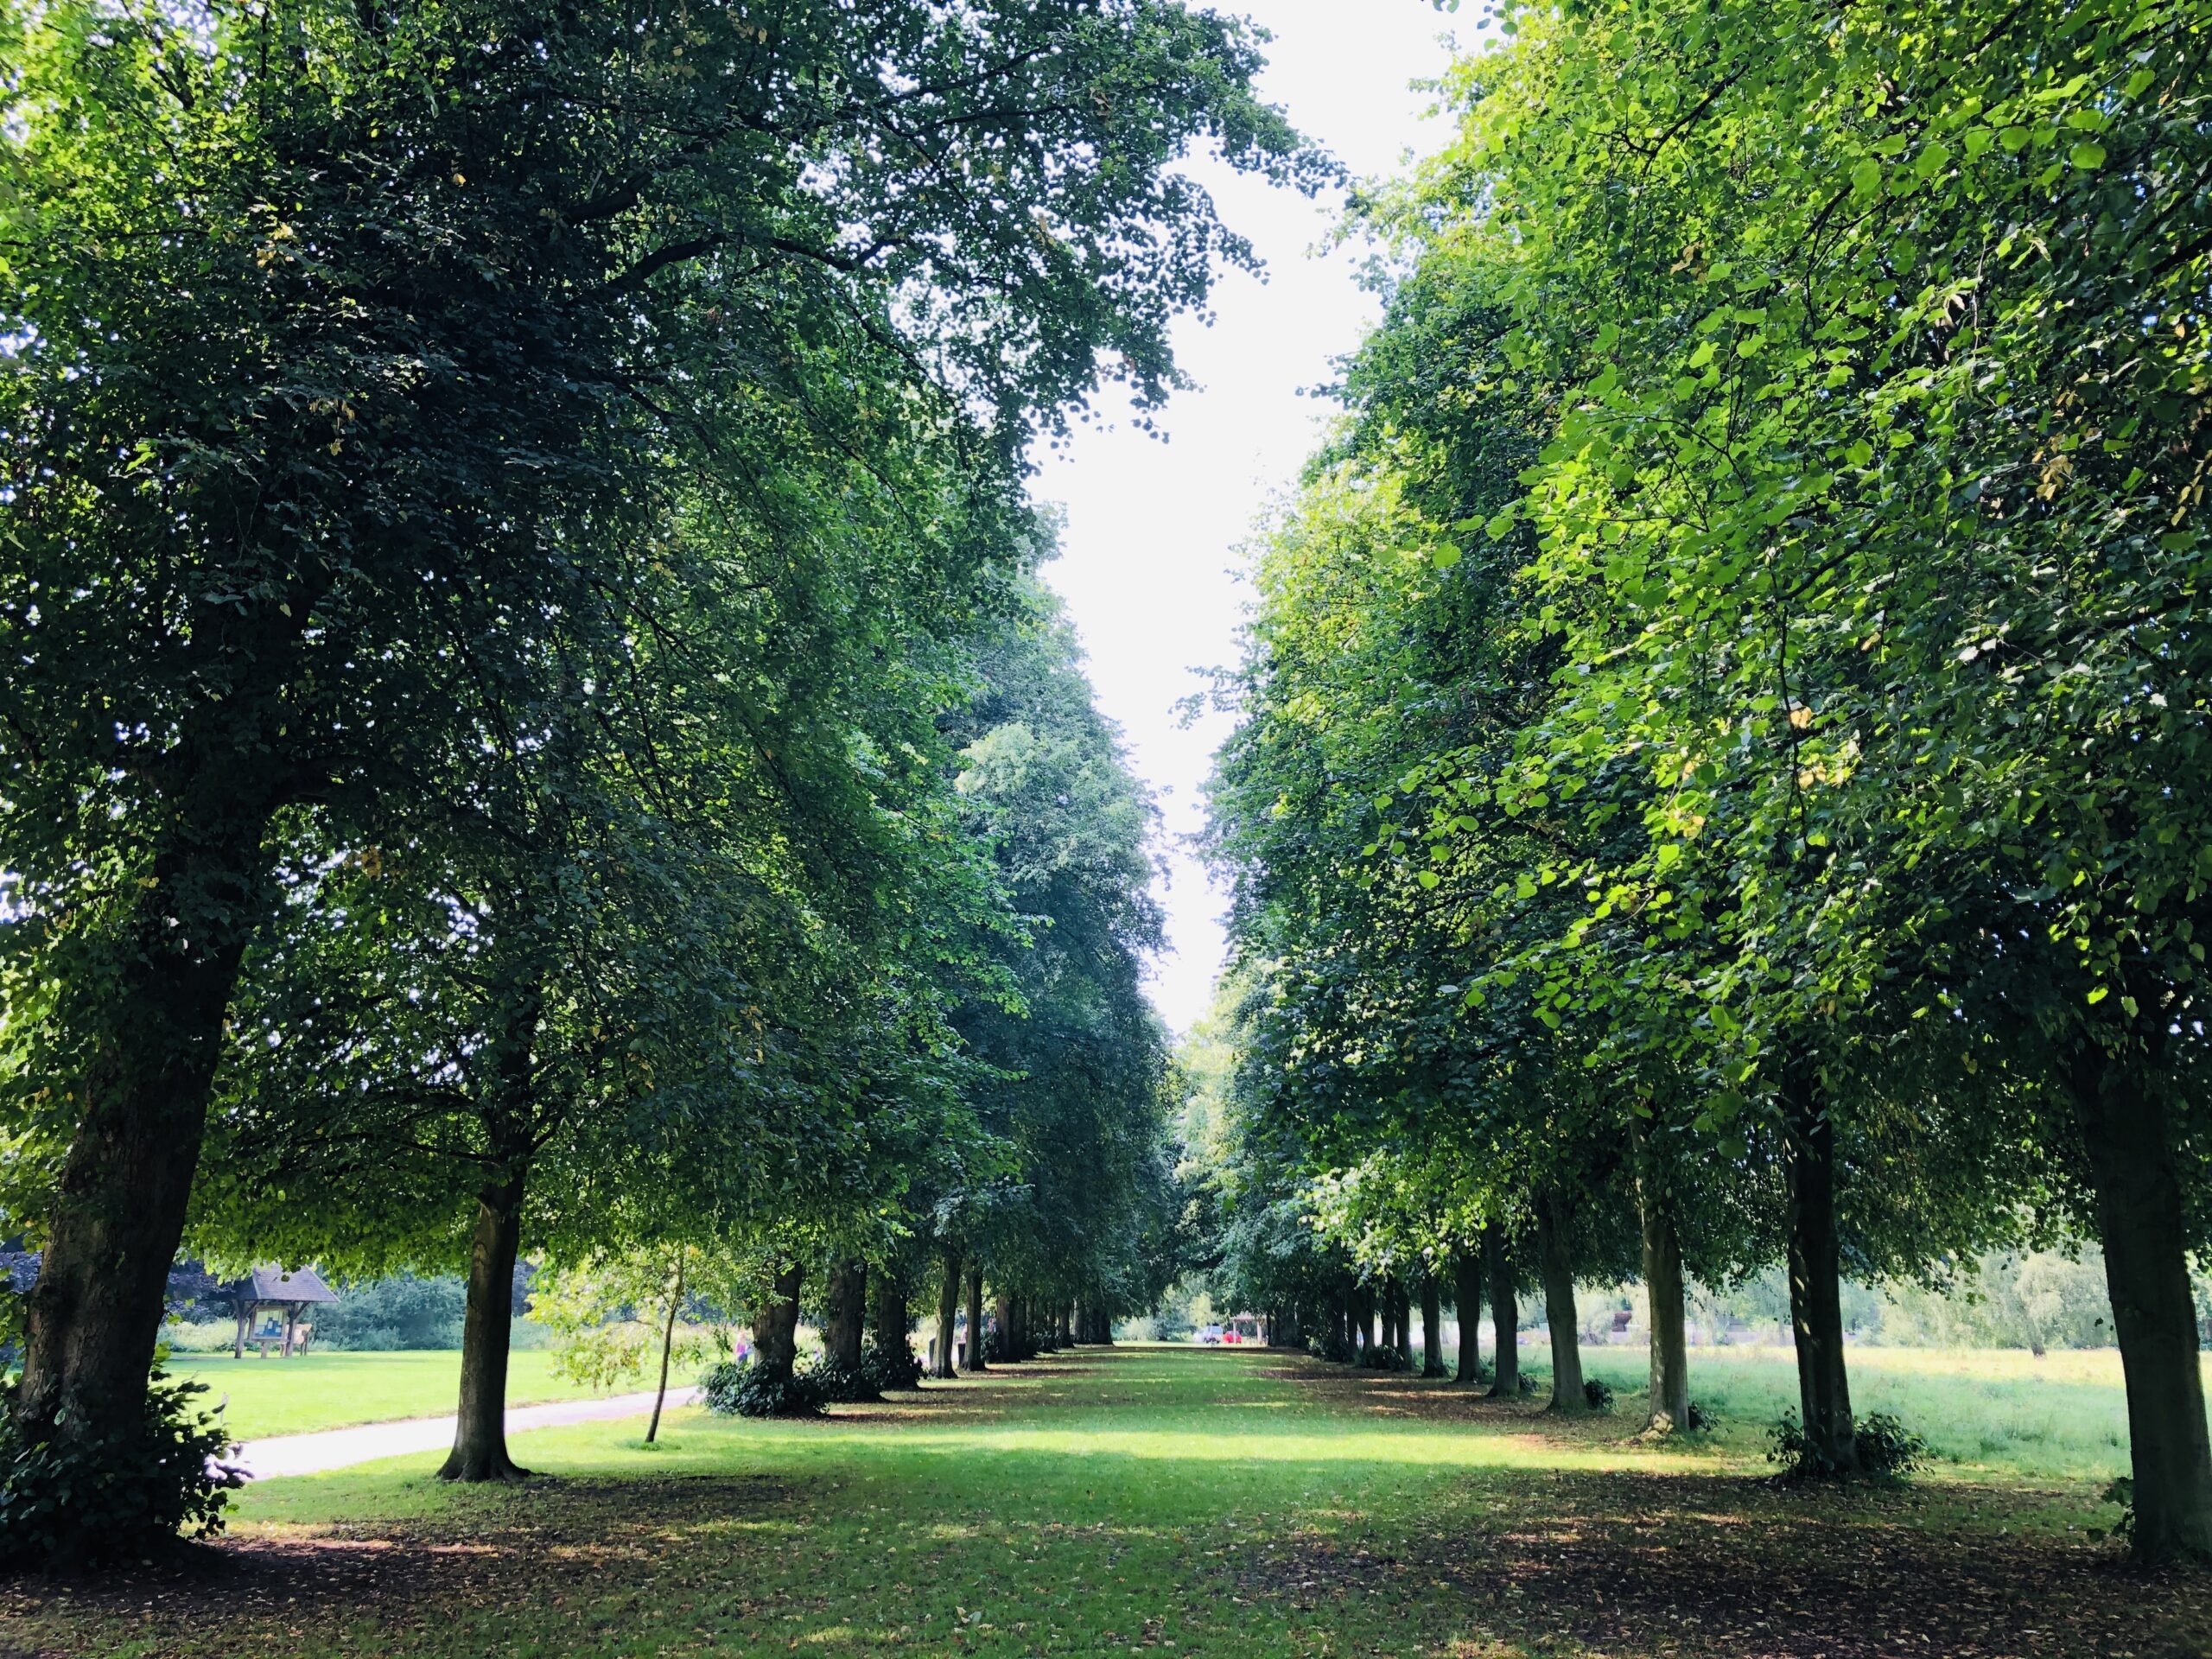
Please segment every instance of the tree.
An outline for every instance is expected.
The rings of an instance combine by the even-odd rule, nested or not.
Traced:
[[[658,531],[678,482],[744,486],[747,458],[722,443],[734,417],[830,441],[894,474],[909,444],[957,449],[978,524],[1006,514],[1018,444],[1089,391],[1107,356],[1145,403],[1171,383],[1166,323],[1204,297],[1217,263],[1251,258],[1170,161],[1205,140],[1240,167],[1312,185],[1325,170],[1249,90],[1258,55],[1239,25],[1154,0],[1084,0],[948,11],[922,3],[551,12],[490,0],[402,16],[321,3],[283,14],[218,4],[193,29],[65,6],[29,17],[10,43],[8,311],[18,361],[5,393],[14,555],[0,600],[15,662],[0,702],[10,790],[0,842],[10,877],[11,1118],[30,1139],[6,1205],[47,1219],[16,1429],[37,1440],[96,1435],[135,1420],[242,963],[283,901],[277,868],[302,818],[326,844],[357,850],[386,838],[392,804],[463,787],[478,737],[509,697],[593,696],[626,680],[629,642],[658,635],[657,600],[715,580]],[[912,582],[950,595],[988,575],[998,546],[986,530]]]

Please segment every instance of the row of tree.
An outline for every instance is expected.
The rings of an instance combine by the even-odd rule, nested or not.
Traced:
[[[741,1252],[785,1344],[806,1268],[849,1301],[861,1262],[913,1290],[918,1255],[969,1263],[1042,1306],[1142,1304],[1146,1230],[1164,1225],[1160,1039],[1139,996],[1150,812],[1032,575],[1051,537],[1024,496],[1025,455],[1110,378],[1149,407],[1174,383],[1166,328],[1250,252],[1173,162],[1196,143],[1281,182],[1315,188],[1329,170],[1252,92],[1258,36],[1174,0],[355,3],[213,2],[184,8],[16,7],[0,26],[0,340],[10,360],[0,390],[0,860],[5,1001],[0,1214],[44,1250],[8,1419],[11,1483],[136,1466],[167,1271],[185,1236],[219,1256],[312,1259],[346,1271],[467,1266],[461,1427],[448,1475],[499,1478],[509,1287],[518,1253],[574,1262],[692,1240]],[[11,1486],[6,1516],[54,1515]]]
[[[1556,1333],[1573,1332],[1572,1281],[1640,1271],[1652,1306],[1652,1427],[1679,1428],[1688,1408],[1681,1286],[1787,1268],[1808,1473],[1857,1468],[1838,1281],[1932,1278],[1985,1252],[2075,1235],[2100,1243],[2128,1383],[2139,1554],[2212,1555],[2212,1475],[2188,1267],[2212,1219],[2201,987],[2212,876],[2204,494],[2212,461],[2206,296],[2212,275],[2212,8],[2202,3],[1586,2],[1499,10],[1495,48],[1461,60],[1443,87],[1456,132],[1442,155],[1363,198],[1361,219],[1386,242],[1384,321],[1346,369],[1344,423],[1262,542],[1247,662],[1223,689],[1243,722],[1218,762],[1215,846],[1236,881],[1238,965],[1218,1015],[1223,1243],[1252,1301],[1317,1305],[1389,1274],[1414,1285],[1477,1260],[1497,1285],[1541,1281]]]

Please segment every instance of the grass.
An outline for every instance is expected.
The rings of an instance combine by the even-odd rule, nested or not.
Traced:
[[[175,1354],[168,1364],[172,1375],[207,1384],[208,1403],[227,1401],[224,1420],[236,1439],[247,1440],[410,1418],[450,1415],[456,1408],[460,1368],[458,1351],[312,1352],[286,1359]],[[610,1391],[583,1387],[554,1373],[549,1351],[518,1351],[511,1355],[509,1402],[515,1406],[601,1396]],[[648,1385],[632,1382],[612,1392],[630,1392]]]
[[[2123,1381],[2117,1351],[2052,1351],[2039,1359],[2022,1351],[1853,1348],[1848,1357],[1854,1410],[1892,1414],[1929,1440],[1933,1453],[1960,1477],[1986,1481],[2105,1481],[2127,1471],[2129,1445]],[[1720,1438],[1742,1451],[1763,1450],[1764,1428],[1797,1402],[1794,1351],[1778,1346],[1692,1350],[1690,1365],[1692,1397],[1721,1418]],[[1603,1378],[1620,1391],[1643,1389],[1649,1372],[1646,1353],[1639,1348],[1585,1350],[1585,1373]],[[2212,1394],[2212,1356],[2206,1357],[2208,1394]]]
[[[1895,1654],[2197,1658],[2212,1649],[2212,1580],[2131,1574],[2082,1530],[2099,1517],[2090,1478],[2023,1475],[2010,1461],[1942,1469],[1906,1488],[1788,1491],[1768,1478],[1751,1423],[1666,1446],[1637,1439],[1634,1398],[1605,1419],[1558,1420],[1455,1389],[1253,1351],[1089,1350],[810,1422],[752,1423],[679,1412],[649,1451],[630,1421],[532,1433],[519,1455],[551,1478],[518,1489],[447,1489],[430,1478],[435,1456],[259,1485],[243,1494],[231,1541],[106,1580],[0,1586],[0,1653],[188,1659],[245,1654],[604,1659],[771,1653],[849,1656],[918,1650],[997,1656],[1120,1653],[1227,1656],[1433,1655],[1450,1659],[1866,1659]],[[1771,1380],[1766,1358],[1700,1365],[1700,1395],[1752,1398]],[[1897,1382],[1932,1406],[1971,1374],[1934,1368]]]

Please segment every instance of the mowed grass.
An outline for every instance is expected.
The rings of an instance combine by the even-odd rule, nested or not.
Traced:
[[[173,1376],[206,1384],[205,1405],[222,1404],[224,1421],[234,1437],[242,1440],[404,1419],[451,1415],[456,1409],[461,1365],[457,1350],[399,1352],[312,1352],[287,1359],[199,1355],[173,1355],[167,1367]],[[512,1406],[601,1396],[607,1391],[582,1386],[555,1373],[546,1351],[517,1351],[511,1357],[508,1400]],[[646,1385],[632,1382],[616,1391],[633,1391]]]
[[[434,1456],[251,1488],[229,1542],[105,1580],[11,1586],[0,1600],[0,1652],[173,1659],[252,1653],[643,1659],[709,1654],[957,1654],[1438,1655],[1457,1659],[1862,1658],[1897,1654],[2195,1658],[2212,1650],[2212,1582],[2199,1575],[2136,1576],[2082,1529],[2101,1519],[2092,1480],[1943,1468],[1909,1487],[1803,1491],[1777,1486],[1742,1427],[1665,1446],[1636,1438],[1633,1400],[1606,1418],[1563,1421],[1443,1384],[1360,1373],[1263,1351],[1086,1350],[810,1422],[753,1423],[678,1412],[650,1451],[631,1421],[520,1436],[518,1455],[548,1478],[520,1488],[453,1490],[433,1480]],[[1955,1379],[1933,1370],[1920,1385],[1941,1394]]]

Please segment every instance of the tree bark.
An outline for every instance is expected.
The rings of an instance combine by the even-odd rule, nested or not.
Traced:
[[[967,1306],[968,1337],[967,1369],[970,1373],[988,1370],[983,1322],[983,1287],[982,1268],[978,1266],[970,1271],[968,1284]]]
[[[865,1262],[855,1259],[838,1262],[830,1268],[826,1290],[823,1337],[826,1354],[831,1363],[856,1371],[861,1361],[868,1269]]]
[[[962,1279],[962,1265],[958,1255],[949,1254],[944,1256],[938,1310],[937,1349],[933,1375],[940,1380],[952,1380],[957,1375],[954,1354],[955,1333]]]
[[[795,1370],[800,1293],[804,1283],[802,1267],[795,1262],[777,1269],[754,1318],[754,1365],[767,1377],[775,1382],[788,1381]]]
[[[1517,1290],[1503,1230],[1494,1225],[1484,1230],[1484,1251],[1491,1304],[1495,1337],[1494,1378],[1490,1397],[1516,1399],[1519,1395]]]
[[[663,1414],[671,1361],[673,1329],[684,1299],[685,1254],[680,1248],[677,1254],[676,1276],[664,1325],[661,1351],[658,1389],[645,1440],[649,1445],[656,1443],[658,1431]]]
[[[1423,1275],[1421,1304],[1423,1338],[1423,1357],[1421,1374],[1427,1377],[1441,1377],[1447,1375],[1441,1355],[1441,1292],[1437,1276],[1432,1272]]]
[[[505,1411],[512,1314],[513,1278],[518,1255],[527,1168],[516,1168],[505,1183],[480,1194],[467,1273],[456,1434],[449,1456],[438,1472],[440,1479],[472,1482],[526,1480],[530,1472],[512,1462],[505,1439]]]
[[[884,1267],[872,1275],[871,1321],[874,1346],[885,1355],[911,1353],[907,1286],[904,1262]]]
[[[1373,1350],[1377,1344],[1376,1323],[1376,1294],[1373,1286],[1363,1285],[1359,1291],[1359,1332],[1363,1350]]]
[[[1857,1471],[1858,1459],[1849,1393],[1840,1292],[1840,1252],[1836,1205],[1834,1122],[1810,1066],[1802,1063],[1790,1066],[1783,1079],[1789,1199],[1788,1277],[1806,1455],[1800,1472],[1841,1477]]]
[[[226,1015],[250,925],[226,928],[210,917],[251,909],[262,880],[258,842],[265,813],[228,842],[156,857],[149,890],[124,942],[116,985],[101,998],[116,1014],[79,1082],[85,1106],[54,1192],[39,1276],[27,1300],[23,1367],[13,1417],[26,1442],[127,1440],[143,1433],[145,1393],[164,1310],[167,1277],[181,1242]],[[174,925],[180,913],[194,918],[190,927]]]
[[[2155,1073],[2085,1044],[2075,1051],[2069,1079],[2095,1193],[2100,1233],[2128,1401],[2134,1510],[2133,1551],[2144,1564],[2212,1557],[2212,1449],[2209,1447],[2194,1304],[2188,1275],[2186,1227],[2171,1134]]]
[[[1639,1119],[1630,1120],[1643,1246],[1643,1267],[1649,1313],[1649,1412],[1647,1432],[1665,1435],[1687,1428],[1689,1406],[1684,1310],[1684,1289],[1680,1244],[1672,1207]]]
[[[1464,1383],[1478,1382],[1480,1364],[1479,1326],[1484,1299],[1483,1272],[1480,1256],[1473,1247],[1461,1249],[1455,1257],[1457,1281],[1456,1310],[1459,1330],[1456,1381]]]
[[[1588,1408],[1579,1347],[1579,1333],[1567,1204],[1555,1192],[1541,1194],[1536,1207],[1540,1268],[1552,1354],[1554,1390],[1547,1409],[1563,1414],[1584,1413]]]
[[[1072,1304],[1063,1302],[1058,1311],[1057,1341],[1061,1349],[1074,1345]]]
[[[1002,1289],[995,1300],[995,1334],[1001,1360],[1010,1362],[1020,1357],[1021,1347],[1018,1326],[1019,1311],[1016,1299]]]

